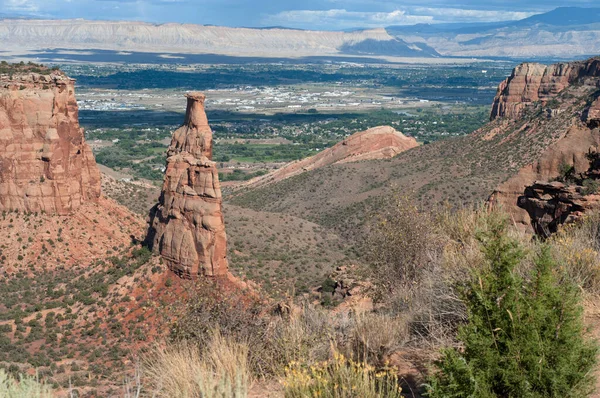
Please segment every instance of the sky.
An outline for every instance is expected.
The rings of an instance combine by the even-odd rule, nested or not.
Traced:
[[[594,7],[598,0],[573,0],[569,1],[551,0],[412,0],[405,1],[393,0],[113,0],[0,0],[0,15],[60,19],[80,18],[102,20],[132,20],[159,23],[176,22],[241,27],[260,27],[281,26],[293,28],[335,30],[384,27],[394,25],[410,25],[420,23],[476,22],[486,22],[523,19],[531,15],[548,11],[560,6]]]

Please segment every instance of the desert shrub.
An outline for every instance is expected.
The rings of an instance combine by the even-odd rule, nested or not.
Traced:
[[[584,179],[582,182],[582,187],[583,187],[581,192],[584,196],[593,194],[597,192],[600,187],[600,186],[597,180],[591,179],[587,178],[589,179]]]
[[[336,333],[334,326],[336,322],[335,317],[325,311],[305,304],[297,314],[286,317],[277,316],[272,318],[265,334],[264,345],[260,348],[264,359],[260,361],[266,365],[261,369],[263,374],[280,375],[287,364],[294,362],[311,365],[329,358],[331,353],[330,347]]]
[[[585,339],[579,291],[575,286],[562,276],[547,247],[543,245],[536,257],[534,267],[528,279],[523,279],[516,270],[525,259],[523,248],[515,239],[508,236],[505,222],[497,222],[490,230],[480,236],[486,265],[479,270],[475,270],[472,279],[461,292],[468,311],[468,323],[460,329],[458,337],[463,345],[462,349],[446,349],[437,364],[438,370],[430,379],[428,389],[429,397],[583,397],[590,392],[593,380],[590,374],[595,364],[597,349],[595,344]]]
[[[314,398],[318,397],[331,398],[378,398],[382,397],[391,398],[402,398],[401,390],[396,373],[391,369],[386,368],[379,371],[363,362],[356,362],[339,353],[335,353],[332,360],[327,361],[308,367],[298,363],[291,363],[285,370],[285,376],[282,382],[284,389],[285,398]]]
[[[190,398],[243,398],[247,396],[250,382],[250,374],[248,364],[248,347],[224,337],[217,331],[213,331],[212,336],[204,350],[200,351],[197,345],[188,344],[184,342],[164,347],[156,348],[148,354],[144,360],[142,382],[146,384],[144,390],[148,392],[148,396],[169,398],[173,397]]]
[[[409,336],[408,329],[408,323],[406,319],[398,316],[370,313],[364,314],[356,314],[351,328],[350,337],[350,346],[349,355],[363,362],[378,366],[383,366],[390,355],[407,341]]]
[[[562,161],[559,165],[558,169],[559,173],[559,175],[558,180],[561,181],[565,182],[569,182],[573,180],[575,171],[575,167],[572,165],[564,161]]]
[[[18,381],[7,374],[4,369],[0,369],[0,397],[11,398],[30,398],[34,397],[39,398],[50,398],[55,397],[51,387],[39,382],[36,378],[25,376],[21,376]]]
[[[270,359],[265,358],[264,348],[269,319],[267,310],[257,298],[239,290],[225,291],[219,284],[205,280],[196,282],[194,289],[190,293],[190,297],[182,303],[182,307],[176,310],[179,314],[177,322],[173,324],[170,336],[171,342],[190,341],[203,348],[212,338],[213,330],[217,329],[224,336],[236,342],[248,345],[251,351],[250,363],[253,370],[259,373],[271,366]]]
[[[502,212],[484,207],[474,207],[455,208],[445,205],[431,211],[428,223],[430,243],[426,246],[428,262],[421,267],[419,279],[412,281],[408,294],[405,294],[403,305],[398,305],[398,296],[391,295],[385,300],[392,313],[401,313],[404,318],[408,318],[410,334],[423,344],[433,348],[454,343],[458,327],[466,321],[466,308],[456,289],[457,283],[468,279],[472,270],[480,268],[484,262],[477,238],[478,234],[489,230],[491,225],[505,216]]]
[[[383,294],[399,290],[404,290],[418,281],[422,271],[431,260],[433,253],[438,249],[433,227],[428,214],[420,212],[408,197],[395,196],[390,203],[383,206],[383,211],[376,215],[370,225],[364,251],[368,262],[372,265],[372,275],[377,286],[381,289]]]
[[[584,288],[586,292],[593,294],[600,293],[600,214],[592,214],[586,216],[582,221],[576,224],[568,224],[559,230],[559,232],[550,238],[549,242],[553,254],[564,266],[566,273],[573,282]]]
[[[266,309],[257,298],[240,290],[227,291],[217,283],[207,280],[201,280],[196,283],[189,296],[179,309],[182,313],[178,320],[173,326],[171,332],[171,340],[184,340],[195,341],[202,345],[212,338],[213,329],[219,329],[224,336],[231,337],[237,336],[241,340],[255,336],[260,338],[261,332],[256,336],[257,332],[265,329],[266,321],[262,314]]]

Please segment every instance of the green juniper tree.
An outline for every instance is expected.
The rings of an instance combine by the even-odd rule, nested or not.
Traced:
[[[536,259],[530,278],[522,279],[515,270],[524,259],[524,253],[518,242],[506,235],[506,221],[493,226],[488,234],[480,237],[483,252],[487,261],[485,269],[479,270],[467,287],[460,291],[468,309],[468,323],[460,329],[459,336],[463,349],[446,349],[437,364],[437,370],[427,384],[428,396],[433,398],[542,397],[583,397],[589,395],[593,387],[591,372],[595,364],[597,349],[595,342],[586,339],[578,287],[561,277],[547,246],[543,246]]]

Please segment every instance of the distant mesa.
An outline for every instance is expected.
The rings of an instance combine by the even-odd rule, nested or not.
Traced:
[[[183,277],[194,278],[201,276],[228,276],[228,263],[226,255],[226,237],[222,206],[222,199],[216,164],[212,160],[212,132],[208,122],[204,108],[205,95],[201,93],[191,93],[187,96],[187,109],[184,124],[174,132],[167,154],[167,164],[164,181],[158,204],[150,212],[148,236],[145,241],[166,260],[168,267],[173,271]]]
[[[90,148],[85,141],[78,119],[78,108],[74,92],[74,81],[58,71],[52,71],[42,67],[20,66],[5,66],[0,73],[0,210],[14,210],[65,215],[74,212],[86,201],[97,201],[101,195],[100,174]]]
[[[256,186],[276,182],[312,170],[324,167],[329,165],[367,160],[384,159],[392,158],[405,151],[418,146],[417,141],[412,137],[408,137],[389,126],[379,126],[352,135],[330,148],[326,149],[314,156],[298,161],[290,163],[272,172],[249,181],[243,186]]]
[[[421,62],[439,62],[441,57],[470,59],[475,58],[502,57],[516,59],[546,58],[571,59],[600,53],[600,8],[564,7],[517,21],[504,21],[485,23],[458,23],[403,26],[390,26],[386,28],[345,31],[314,31],[276,27],[262,28],[238,28],[204,25],[169,23],[164,24],[124,21],[6,19],[0,20],[0,30],[2,34],[3,56],[21,56],[78,59],[76,54],[49,54],[48,50],[83,50],[124,52],[178,55],[189,54],[236,57],[291,59],[308,58],[361,60],[365,62],[396,62],[398,58],[417,58]],[[169,62],[168,58],[152,57],[152,62]],[[106,53],[97,56],[108,57]]]

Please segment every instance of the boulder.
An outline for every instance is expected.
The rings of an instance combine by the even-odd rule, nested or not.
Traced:
[[[528,213],[531,221],[531,225],[538,236],[545,239],[556,233],[562,224],[573,222],[581,218],[583,214],[592,210],[598,210],[600,206],[600,195],[598,195],[600,160],[599,152],[589,152],[588,157],[590,164],[588,171],[568,183],[557,181],[548,182],[538,181],[531,185],[526,187],[523,195],[518,198],[517,205]]]

